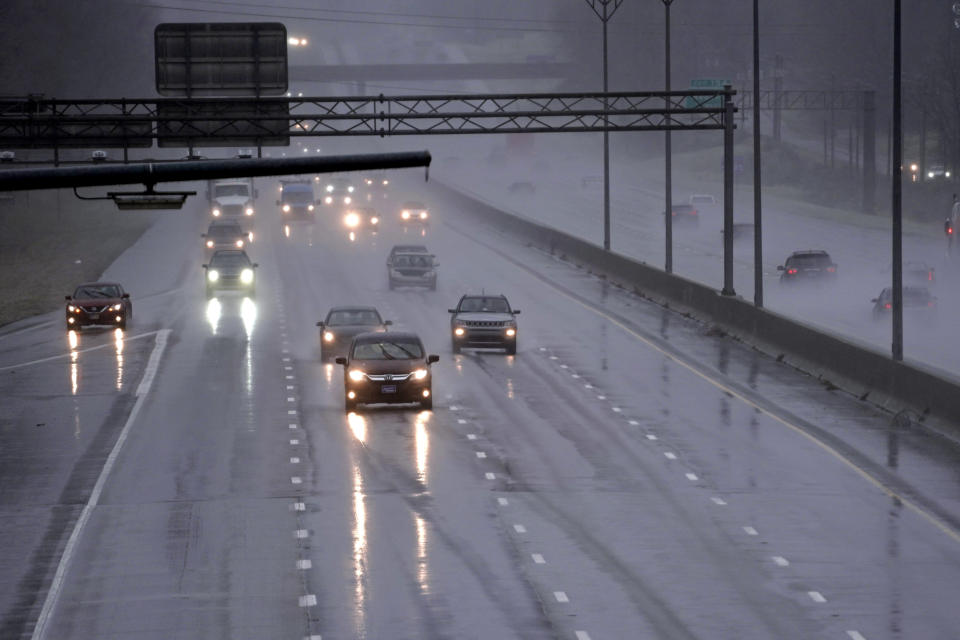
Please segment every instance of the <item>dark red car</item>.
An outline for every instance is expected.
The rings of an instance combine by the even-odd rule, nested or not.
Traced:
[[[133,315],[133,309],[129,294],[125,292],[120,284],[106,282],[84,283],[77,287],[72,295],[65,296],[66,301],[65,312],[67,330],[78,330],[85,326],[109,326],[124,329]]]

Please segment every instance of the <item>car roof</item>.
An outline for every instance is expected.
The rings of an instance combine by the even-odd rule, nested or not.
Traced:
[[[221,249],[213,252],[212,258],[220,256],[241,255],[249,259],[249,257],[244,250],[240,249]]]
[[[828,252],[824,250],[799,250],[792,253],[790,257],[813,256],[829,256]]]
[[[419,335],[413,332],[398,332],[392,331],[387,333],[373,332],[367,332],[358,334],[353,338],[357,342],[378,342],[387,339],[398,339],[415,340],[422,343],[420,340]]]
[[[429,252],[426,246],[422,245],[394,245],[391,249],[392,253],[406,252],[410,253],[415,252],[420,252],[427,253]]]
[[[407,208],[425,208],[425,206],[422,202],[418,201],[406,201],[403,206]]]
[[[78,284],[75,288],[97,286],[118,286],[122,287],[123,286],[116,282],[96,281],[98,282],[87,282]]]
[[[376,311],[379,315],[379,311],[375,307],[371,306],[362,306],[359,305],[355,306],[337,306],[329,308],[328,314],[333,312],[344,311]]]

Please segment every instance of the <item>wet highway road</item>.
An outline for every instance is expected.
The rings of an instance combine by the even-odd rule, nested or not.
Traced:
[[[960,624],[955,595],[960,582],[960,448],[917,424],[898,422],[699,325],[452,215],[426,185],[422,190],[437,219],[423,239],[441,261],[438,291],[387,288],[384,259],[392,243],[411,238],[396,228],[351,243],[338,225],[295,228],[287,238],[264,203],[251,256],[260,263],[257,300],[204,300],[199,240],[202,212],[162,220],[112,271],[133,293],[137,317],[125,336],[89,330],[72,349],[55,314],[0,333],[0,452],[0,525],[5,543],[0,551],[0,638],[146,638],[951,638]],[[375,407],[345,416],[341,368],[319,363],[317,322],[331,305],[374,304],[401,329],[416,330],[440,361],[434,368],[435,411]],[[447,311],[464,291],[502,292],[521,310],[518,356],[473,351],[451,354]]]

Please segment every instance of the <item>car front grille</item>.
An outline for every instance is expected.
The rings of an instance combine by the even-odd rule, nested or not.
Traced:
[[[223,208],[223,214],[226,216],[239,216],[243,215],[243,207],[240,205],[225,205]]]
[[[367,374],[367,378],[372,381],[379,382],[403,382],[409,379],[412,374],[408,373],[409,374]]]
[[[423,277],[426,275],[427,271],[420,269],[397,269],[400,275],[407,277]]]
[[[84,312],[89,313],[100,313],[104,311],[108,308],[108,305],[85,305],[81,307]]]
[[[502,328],[506,326],[506,323],[503,321],[465,321],[464,323],[466,327],[473,328]]]

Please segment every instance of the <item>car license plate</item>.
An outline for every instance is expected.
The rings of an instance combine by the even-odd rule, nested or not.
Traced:
[[[381,385],[381,394],[393,394],[397,393],[397,385]]]
[[[91,313],[89,314],[88,315],[89,319],[94,320],[98,320],[100,317],[100,313]]]

